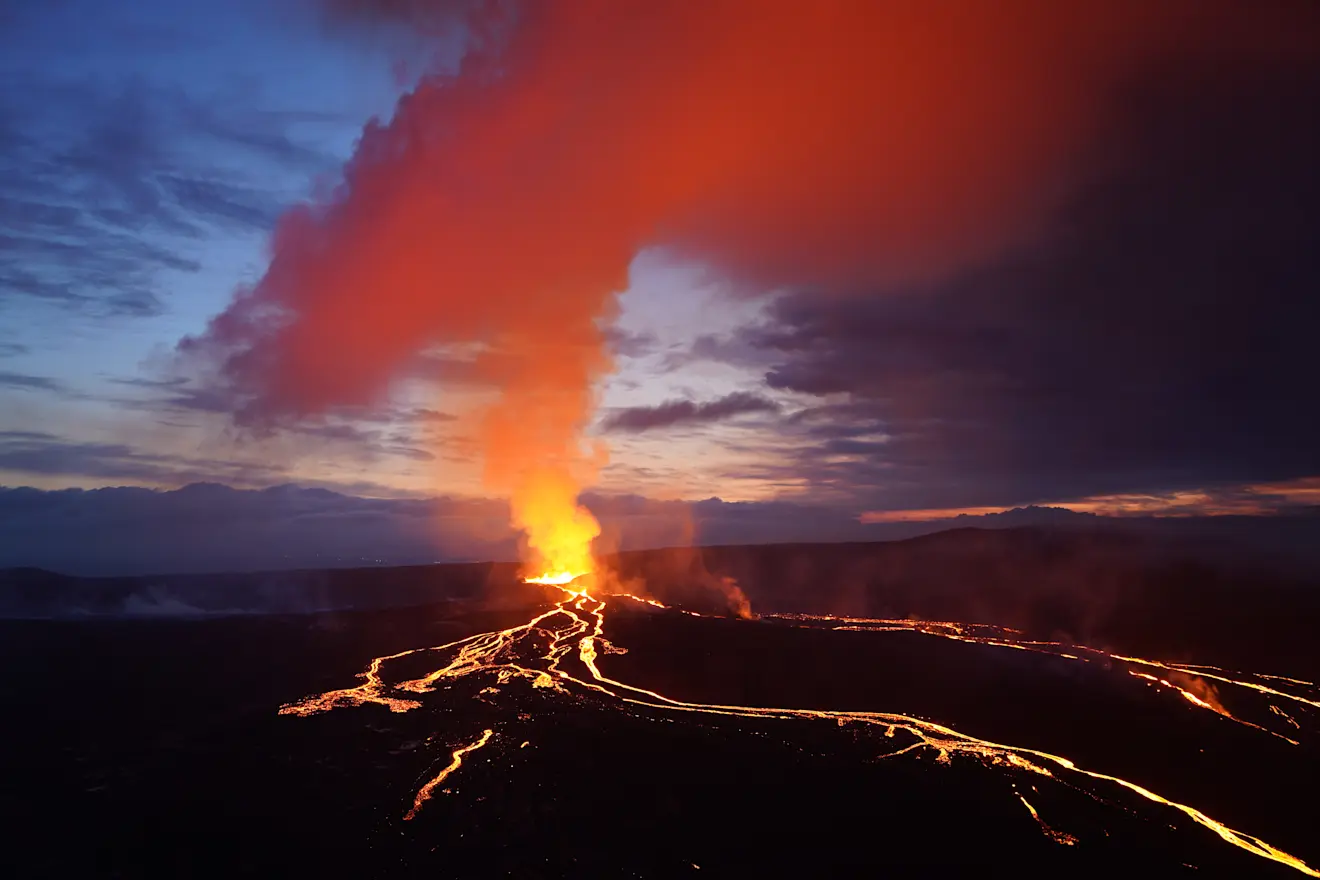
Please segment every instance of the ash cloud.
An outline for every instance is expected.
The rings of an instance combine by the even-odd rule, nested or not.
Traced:
[[[563,363],[547,381],[572,398],[609,366],[594,321],[609,314],[633,254],[646,245],[667,244],[756,283],[858,291],[939,277],[985,259],[1031,232],[1078,169],[1085,147],[1108,114],[1112,88],[1150,63],[1192,56],[1235,57],[1307,50],[1306,11],[1249,14],[1242,3],[1060,3],[1028,1],[990,7],[837,2],[811,6],[728,1],[705,4],[655,2],[522,4],[330,3],[340,21],[371,17],[413,23],[461,11],[472,39],[457,74],[430,73],[399,102],[392,120],[370,123],[338,193],[284,215],[273,238],[273,259],[266,276],[183,348],[214,362],[218,378],[240,392],[242,419],[278,419],[371,401],[417,353],[436,343],[483,341],[524,355],[523,373]],[[590,404],[573,398],[569,423]]]
[[[1314,381],[1313,330],[1320,318],[1320,176],[1313,156],[1320,154],[1320,122],[1306,109],[1320,103],[1320,72],[1312,65],[1274,70],[1229,69],[1211,77],[1172,79],[1130,97],[1127,122],[1110,143],[1118,161],[1068,206],[1054,233],[1006,257],[947,282],[895,296],[832,299],[795,294],[776,304],[773,327],[749,332],[745,341],[778,362],[765,376],[771,387],[809,394],[846,396],[845,401],[810,409],[796,419],[803,451],[788,466],[824,484],[854,486],[881,508],[1009,506],[1042,500],[1155,489],[1173,490],[1292,479],[1320,474],[1320,401]],[[825,462],[820,453],[853,443],[859,458]]]
[[[391,119],[370,122],[337,190],[280,218],[267,273],[179,350],[202,366],[242,424],[270,425],[376,404],[431,351],[478,350],[471,359],[431,359],[430,370],[500,392],[480,426],[488,489],[565,509],[602,460],[579,442],[618,342],[603,332],[637,251],[657,245],[725,272],[743,289],[786,290],[773,327],[749,343],[779,356],[767,379],[776,389],[843,396],[794,423],[810,450],[788,464],[795,482],[866,496],[867,508],[1002,505],[1128,489],[1315,472],[1313,408],[1296,384],[1302,311],[1290,311],[1315,223],[1297,201],[1315,179],[1284,179],[1302,153],[1283,138],[1253,140],[1285,110],[1246,94],[1263,70],[1298,71],[1320,47],[1320,9],[1299,3],[1018,1],[1006,4],[566,2],[547,4],[330,3],[340,23],[370,18],[430,34],[434,15],[463,14],[467,51],[455,72],[437,63],[399,102]],[[731,414],[680,402],[668,410],[620,415],[615,429],[644,429]],[[1217,99],[1187,100],[1228,70],[1228,95],[1251,121],[1225,126]],[[1270,342],[1271,316],[1285,314],[1287,345]],[[536,517],[523,505],[520,521],[560,522],[561,513]],[[783,482],[765,462],[747,470]]]
[[[619,409],[611,413],[603,420],[602,427],[607,431],[637,433],[652,431],[680,425],[697,425],[717,422],[748,414],[778,413],[781,407],[777,402],[761,395],[748,392],[735,392],[720,398],[705,402],[685,400],[672,400],[653,407],[636,407]]]

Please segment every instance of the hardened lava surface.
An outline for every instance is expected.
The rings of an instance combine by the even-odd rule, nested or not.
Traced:
[[[4,821],[18,842],[19,876],[227,876],[285,871],[332,876],[812,876],[858,870],[924,877],[961,867],[1006,867],[1018,876],[1086,876],[1138,869],[1152,876],[1307,876],[1320,861],[1312,831],[1319,691],[1287,670],[1243,671],[1146,658],[955,621],[781,615],[746,620],[551,587],[537,607],[476,612],[443,606],[299,618],[3,624],[13,723],[5,726]]]

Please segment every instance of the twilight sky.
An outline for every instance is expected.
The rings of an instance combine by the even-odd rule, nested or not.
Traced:
[[[63,1],[0,4],[0,486],[172,488],[202,480],[256,489],[290,482],[379,497],[488,495],[472,419],[505,376],[577,361],[580,328],[601,328],[615,371],[583,365],[597,396],[586,434],[609,450],[591,481],[603,495],[810,504],[853,522],[883,522],[1045,503],[1096,512],[1263,512],[1320,500],[1320,414],[1314,335],[1320,320],[1320,13],[1304,2],[1121,3],[945,5],[634,2],[537,4],[463,28],[464,3]]]

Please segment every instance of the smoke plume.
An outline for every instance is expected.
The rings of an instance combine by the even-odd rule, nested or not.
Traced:
[[[537,566],[581,570],[580,553],[563,549],[590,540],[597,527],[575,498],[600,457],[581,448],[581,431],[593,412],[592,386],[612,368],[602,332],[633,256],[643,246],[662,244],[756,284],[848,291],[918,284],[981,260],[1028,235],[1069,182],[1115,87],[1148,66],[1172,57],[1279,50],[1301,6],[1179,0],[1160,2],[929,2],[726,0],[565,0],[540,3],[326,0],[327,13],[341,24],[374,18],[427,33],[460,19],[469,38],[457,72],[429,74],[400,99],[392,119],[369,123],[335,193],[287,212],[274,233],[268,271],[183,348],[213,358],[243,422],[263,424],[373,402],[416,353],[441,344],[477,344],[477,372],[500,393],[484,421],[485,473],[489,487],[512,497],[515,523],[528,531]]]

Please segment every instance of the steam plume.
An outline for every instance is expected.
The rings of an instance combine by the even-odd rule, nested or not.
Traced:
[[[731,0],[567,0],[539,3],[326,0],[340,21],[372,16],[413,23],[423,34],[460,14],[472,39],[457,74],[430,74],[400,100],[392,120],[370,123],[333,197],[289,211],[277,225],[268,272],[183,348],[217,357],[220,376],[238,397],[237,416],[248,423],[294,418],[373,401],[415,353],[440,343],[480,343],[479,373],[501,392],[484,423],[485,474],[491,488],[512,495],[515,524],[527,530],[539,565],[579,570],[596,522],[574,501],[596,458],[581,448],[580,434],[593,409],[591,388],[611,367],[600,328],[639,248],[663,243],[757,283],[849,290],[918,283],[985,257],[1023,237],[1057,195],[1116,83],[1171,53],[1259,51],[1287,43],[1293,7],[1233,3],[1021,0],[1009,3]]]

